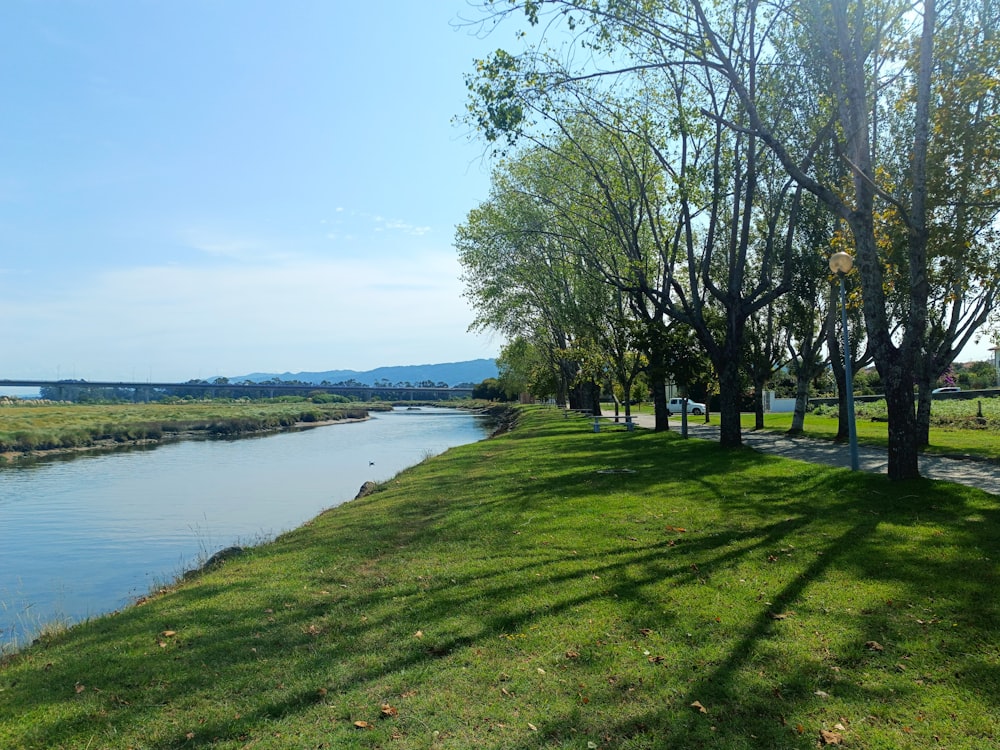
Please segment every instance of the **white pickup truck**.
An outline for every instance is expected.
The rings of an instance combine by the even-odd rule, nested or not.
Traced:
[[[695,415],[701,415],[706,412],[706,408],[705,404],[695,402],[689,399],[679,398],[671,398],[668,403],[667,410],[668,415],[679,414],[683,413],[684,406],[684,402],[687,401],[687,413]]]

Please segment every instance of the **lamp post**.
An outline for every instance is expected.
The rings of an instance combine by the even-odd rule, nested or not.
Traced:
[[[830,257],[829,264],[831,271],[837,274],[839,278],[844,350],[843,356],[845,369],[847,414],[851,470],[855,471],[859,470],[859,461],[854,406],[853,390],[852,357],[849,342],[849,338],[844,277],[853,268],[853,258],[845,252],[837,252]]]

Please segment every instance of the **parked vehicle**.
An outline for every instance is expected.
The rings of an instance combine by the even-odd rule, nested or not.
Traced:
[[[684,402],[687,402],[687,414],[702,415],[707,411],[705,404],[692,401],[693,400],[682,398],[671,398],[668,403],[667,408],[668,415],[679,414],[683,412],[684,408]]]
[[[960,392],[962,388],[955,386],[946,386],[944,387],[940,387],[932,390],[932,394],[948,393],[955,392]]]

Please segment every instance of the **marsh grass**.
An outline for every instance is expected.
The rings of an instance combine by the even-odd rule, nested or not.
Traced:
[[[457,448],[403,473],[369,496],[330,510],[299,529],[135,607],[49,636],[0,666],[0,748],[719,748],[816,748],[825,730],[855,748],[985,748],[1000,734],[1000,617],[997,600],[998,497],[962,486],[922,480],[891,484],[883,477],[809,465],[668,434],[590,430],[586,420],[568,420],[540,409],[526,411],[519,429],[493,440]]]
[[[299,423],[315,423],[323,421],[363,417],[372,406],[294,402],[236,402],[218,401],[134,404],[39,404],[24,401],[0,406],[0,453],[19,453],[35,451],[54,451],[91,447],[98,444],[117,444],[158,440],[184,433],[220,437],[287,428]]]

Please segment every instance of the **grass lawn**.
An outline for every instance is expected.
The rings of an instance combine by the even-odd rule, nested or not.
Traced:
[[[983,456],[1000,462],[1000,433],[995,429],[972,429],[932,425],[930,431],[930,445],[924,449],[926,453],[949,454],[970,454]],[[858,443],[886,448],[888,440],[888,424],[883,421],[874,421],[860,417],[856,420]],[[831,440],[837,435],[838,421],[836,417],[806,414],[803,434],[809,437]],[[765,429],[786,431],[791,427],[792,413],[767,413],[764,417]],[[745,413],[740,416],[743,429],[754,429],[755,419],[753,413]],[[713,422],[717,422],[717,415],[713,415]]]
[[[1000,498],[973,489],[924,479],[892,484],[883,477],[819,467],[649,431],[591,430],[587,421],[529,408],[514,433],[450,451],[401,474],[374,494],[333,509],[305,526],[143,604],[44,638],[0,665],[0,748],[581,748],[815,748],[824,741],[855,748],[986,749],[1000,734],[1000,569]]]

